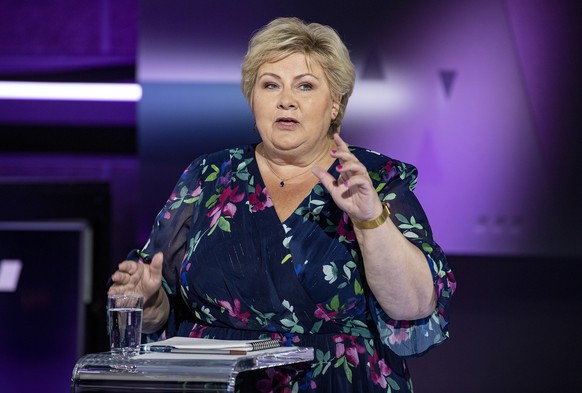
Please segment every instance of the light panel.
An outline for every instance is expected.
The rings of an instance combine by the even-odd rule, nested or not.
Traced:
[[[140,100],[142,95],[142,90],[140,84],[130,83],[68,83],[46,82],[22,82],[0,81],[0,99],[25,100],[61,100],[84,101],[125,101],[136,102]]]

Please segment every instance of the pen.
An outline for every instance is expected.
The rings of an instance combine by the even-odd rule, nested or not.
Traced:
[[[142,351],[147,352],[172,352],[172,350],[176,348],[173,346],[150,345],[147,344],[143,344],[140,346]]]
[[[145,352],[177,353],[186,354],[199,354],[222,355],[245,355],[249,352],[245,350],[231,349],[200,349],[178,348],[174,346],[150,344],[140,344],[140,349]]]

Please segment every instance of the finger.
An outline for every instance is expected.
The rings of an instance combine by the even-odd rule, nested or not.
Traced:
[[[118,270],[122,272],[125,272],[131,274],[135,273],[137,270],[137,264],[135,261],[128,260],[121,262],[118,266]]]
[[[359,174],[359,175],[363,175],[367,173],[366,168],[358,161],[346,161],[335,168],[337,172],[341,174],[345,174],[349,177]]]
[[[347,143],[340,137],[339,133],[335,133],[337,134],[334,134],[334,141],[338,149],[338,151],[349,151],[349,147]]]
[[[107,294],[107,295],[111,295],[122,294],[125,292],[125,286],[120,285],[116,285],[114,284],[108,289]]]
[[[344,164],[349,161],[358,162],[360,162],[359,161],[355,155],[346,147],[346,149],[342,150],[335,150],[331,152],[332,156],[340,161],[340,164]]]
[[[316,167],[312,168],[312,172],[320,181],[327,190],[331,193],[333,189],[337,187],[337,183],[335,178],[324,169],[318,166],[314,166]]]
[[[119,282],[115,282],[108,288],[107,295],[122,294],[131,292],[134,288],[134,286],[130,283],[121,282],[117,281]],[[126,277],[130,277],[128,276],[126,275]]]
[[[163,260],[163,252],[159,252],[154,255],[150,264],[150,272],[151,276],[157,278],[161,278],[162,274]]]
[[[112,274],[111,278],[114,283],[119,285],[119,284],[123,285],[129,282],[129,277],[130,277],[129,273],[122,271],[116,271],[116,272]]]
[[[366,176],[362,175],[354,175],[344,182],[338,184],[338,188],[340,186],[345,188],[345,190],[349,190],[356,191],[356,189],[360,189],[370,188],[370,182],[368,178]]]

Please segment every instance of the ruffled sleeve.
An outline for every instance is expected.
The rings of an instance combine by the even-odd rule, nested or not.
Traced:
[[[410,321],[395,320],[385,313],[374,296],[370,295],[368,299],[373,318],[377,326],[382,342],[398,355],[403,357],[421,355],[432,347],[445,341],[448,337],[448,323],[447,312],[451,296],[455,289],[456,283],[443,252],[433,238],[432,232],[425,213],[413,192],[417,178],[417,170],[414,166],[384,157],[388,160],[384,162],[379,170],[370,172],[381,200],[390,203],[391,219],[404,235],[408,239],[423,252],[432,273],[434,288],[437,298],[437,305],[431,316],[422,319]]]
[[[163,336],[170,337],[175,335],[180,321],[184,320],[183,313],[188,311],[180,292],[180,275],[181,265],[186,253],[189,230],[194,217],[199,211],[196,207],[202,195],[202,190],[200,177],[205,161],[205,157],[200,157],[190,164],[182,174],[173,191],[162,209],[157,215],[148,240],[142,250],[133,250],[129,255],[129,259],[144,263],[150,263],[153,256],[158,252],[163,252],[163,278],[162,285],[169,298],[170,306],[170,314],[166,325],[158,332],[148,335],[147,341],[155,341]]]

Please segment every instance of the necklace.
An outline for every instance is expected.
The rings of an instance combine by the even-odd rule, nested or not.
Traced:
[[[284,187],[286,182],[293,179],[297,178],[305,174],[311,170],[311,168],[321,160],[321,158],[314,162],[309,165],[307,170],[304,171],[298,174],[291,177],[285,179],[279,176],[275,170],[274,170],[270,164],[269,160],[264,153],[261,153],[267,165],[270,170],[280,181],[279,183],[280,187]]]

